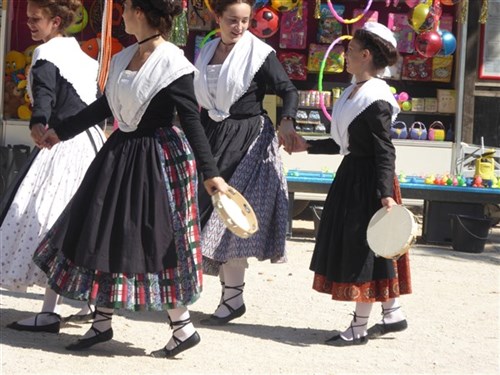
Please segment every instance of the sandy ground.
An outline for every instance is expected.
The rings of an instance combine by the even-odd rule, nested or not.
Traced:
[[[208,316],[216,306],[220,293],[218,279],[205,276],[205,288],[200,300],[192,306],[192,318],[202,338],[200,345],[182,354],[175,361],[148,357],[149,352],[163,346],[170,335],[165,313],[140,313],[119,311],[113,320],[115,339],[82,353],[67,352],[64,347],[86,331],[90,325],[69,325],[62,328],[60,334],[16,332],[5,328],[5,324],[40,311],[43,289],[31,288],[28,294],[17,294],[0,290],[1,332],[1,371],[3,375],[20,374],[315,374],[498,374],[500,370],[499,320],[500,304],[500,227],[495,228],[483,254],[458,253],[449,247],[417,245],[412,249],[412,272],[414,293],[401,299],[409,324],[407,331],[368,342],[366,346],[336,348],[323,345],[324,341],[349,323],[353,304],[335,301],[311,289],[312,275],[308,268],[314,242],[311,222],[294,221],[294,238],[288,241],[289,260],[287,264],[274,265],[252,261],[247,276],[245,294],[247,313],[235,322],[223,327],[206,327],[199,325],[199,320]],[[79,304],[68,300],[69,305],[61,305],[61,313],[65,315],[75,312]],[[379,320],[380,305],[374,307],[370,324]]]

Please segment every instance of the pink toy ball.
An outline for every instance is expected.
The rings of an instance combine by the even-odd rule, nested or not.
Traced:
[[[401,102],[405,102],[409,100],[409,96],[408,93],[403,91],[404,92],[400,92],[397,100]]]
[[[279,29],[279,16],[277,11],[272,8],[266,6],[259,9],[255,12],[254,16],[251,20],[249,30],[255,35],[260,38],[268,38],[275,34]]]
[[[440,34],[442,41],[442,47],[439,53],[446,56],[453,54],[455,52],[457,43],[456,40],[455,36],[450,32],[445,30],[439,30],[438,33]]]
[[[441,37],[438,32],[432,31],[428,31],[420,34],[416,36],[415,43],[415,48],[422,56],[430,58],[434,56],[441,50],[442,46],[442,41]]]

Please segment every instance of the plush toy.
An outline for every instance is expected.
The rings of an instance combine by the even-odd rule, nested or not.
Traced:
[[[27,80],[23,80],[18,83],[17,88],[19,93],[22,93],[23,103],[17,109],[17,115],[19,119],[24,120],[29,120],[31,117],[32,112],[30,108],[30,101],[28,93],[26,88],[27,86]]]
[[[84,41],[80,43],[81,49],[87,54],[94,59],[97,59],[99,54],[101,42],[100,38],[101,34],[97,34],[97,37]],[[123,47],[117,38],[113,37],[111,45],[111,54],[113,55],[121,51]]]
[[[16,83],[11,80],[6,80],[4,88],[4,115],[6,119],[13,118],[18,118],[18,108],[25,103],[24,98],[24,93],[18,88]]]
[[[68,27],[67,27],[65,31],[70,34],[74,34],[80,32],[86,27],[88,23],[89,17],[88,13],[84,6],[82,5],[76,13],[74,22]]]
[[[24,70],[26,63],[26,59],[24,54],[18,51],[12,50],[6,54],[5,61],[6,62],[5,67],[5,72],[6,76],[16,84],[21,80],[25,79]]]

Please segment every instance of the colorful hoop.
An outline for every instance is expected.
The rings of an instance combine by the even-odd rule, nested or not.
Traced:
[[[206,34],[205,36],[202,40],[199,47],[201,49],[212,36],[216,34],[221,30],[219,29],[215,29]]]
[[[324,69],[325,69],[326,63],[328,56],[335,45],[341,41],[353,39],[351,35],[343,35],[332,42],[325,53],[325,54],[321,63],[318,78],[318,89],[320,93],[319,98],[320,106],[326,118],[330,121],[332,119],[325,106],[324,102],[324,98],[322,93],[323,91],[323,85],[322,85]]]
[[[365,8],[361,14],[356,17],[352,19],[347,19],[347,20],[338,15],[333,6],[331,0],[327,0],[327,4],[333,16],[335,17],[338,22],[346,24],[352,24],[360,20],[367,12],[371,6],[373,0],[368,0],[368,2]]]

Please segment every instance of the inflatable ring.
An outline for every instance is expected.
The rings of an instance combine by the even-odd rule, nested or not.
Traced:
[[[357,22],[358,21],[367,13],[371,6],[373,0],[368,0],[368,2],[365,8],[361,14],[356,17],[352,19],[345,19],[338,15],[338,14],[335,10],[331,2],[331,0],[327,0],[327,4],[332,14],[336,19],[339,22],[345,24],[352,24]],[[204,0],[207,1],[209,0]]]
[[[318,89],[320,93],[319,98],[321,108],[326,118],[330,121],[332,119],[325,106],[324,102],[324,98],[322,94],[323,90],[323,85],[322,85],[324,69],[325,69],[326,63],[328,56],[335,45],[344,40],[348,40],[352,39],[352,35],[343,35],[332,42],[325,53],[325,54],[321,63],[318,78]]]

